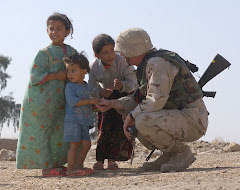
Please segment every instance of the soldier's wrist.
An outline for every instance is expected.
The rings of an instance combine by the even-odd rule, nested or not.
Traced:
[[[132,114],[132,111],[130,111],[129,114],[130,118],[135,119]]]

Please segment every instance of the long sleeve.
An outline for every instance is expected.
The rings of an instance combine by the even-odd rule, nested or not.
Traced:
[[[40,50],[36,56],[30,68],[31,81],[30,79],[31,86],[32,85],[37,85],[49,72],[48,73],[49,59],[47,53],[43,52],[45,51]]]
[[[80,96],[79,98],[73,89],[72,85],[70,84],[72,83],[68,83],[65,88],[65,92],[66,102],[69,106],[70,107],[72,108],[73,107],[80,101]]]
[[[165,59],[163,58],[155,57],[150,59],[149,60],[146,69],[146,76],[148,80],[148,86],[146,99],[139,103],[133,111],[133,117],[135,118],[139,113],[144,112],[153,112],[157,111],[162,110],[166,103],[168,99],[174,79],[179,70],[177,67]]]
[[[91,64],[90,63],[90,67],[89,82],[88,80],[89,85],[90,93],[92,97],[99,97],[99,92],[100,88],[105,88],[114,89],[114,80],[117,79],[122,81],[123,85],[122,90],[118,90],[121,92],[125,92],[129,93],[133,91],[137,88],[137,81],[136,77],[134,73],[134,67],[128,65],[123,57],[117,54],[116,53],[116,58],[114,64],[109,67],[111,68],[106,69],[103,65],[100,59],[95,58]]]
[[[137,88],[138,84],[137,85],[137,80],[136,76],[134,72],[134,66],[126,66],[124,70],[123,71],[122,81],[123,85],[122,90],[121,88],[120,92],[125,92],[129,93],[133,91]],[[125,60],[124,63],[121,63],[121,60],[119,64],[126,65]]]
[[[93,69],[91,69],[89,74],[89,78],[88,82],[89,86],[90,94],[91,97],[98,98],[100,96],[99,93],[100,88],[99,84],[96,79],[95,74],[95,70]]]

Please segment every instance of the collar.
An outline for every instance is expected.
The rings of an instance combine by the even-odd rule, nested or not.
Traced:
[[[103,69],[104,71],[107,70],[111,71],[109,70],[116,72],[117,68],[117,65],[116,58],[113,64],[107,68],[106,69],[106,65],[105,67],[100,59],[98,59],[99,65],[102,71]]]

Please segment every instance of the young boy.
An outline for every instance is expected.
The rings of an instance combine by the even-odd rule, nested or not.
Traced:
[[[68,153],[68,168],[66,174],[69,176],[75,176],[88,175],[93,173],[93,169],[85,168],[83,164],[87,154],[91,146],[90,138],[89,133],[89,126],[93,126],[93,114],[91,106],[99,102],[99,98],[90,98],[90,93],[88,88],[88,84],[84,80],[85,75],[90,71],[89,63],[86,57],[81,53],[68,57],[64,57],[64,63],[66,67],[67,75],[68,79],[70,80],[65,89],[66,103],[66,115],[64,121],[64,141],[70,142],[70,147]],[[81,148],[79,152],[78,151],[80,144]]]

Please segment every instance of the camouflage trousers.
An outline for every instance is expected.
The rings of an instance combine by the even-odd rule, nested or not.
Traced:
[[[151,150],[156,147],[157,148],[164,152],[170,152],[176,149],[180,145],[184,142],[192,142],[199,139],[206,133],[208,122],[208,113],[205,106],[204,102],[200,99],[188,105],[182,110],[175,109],[169,110],[163,110],[156,112],[143,112],[138,115],[135,119],[135,125],[139,133],[137,137],[142,144],[147,148]]]

